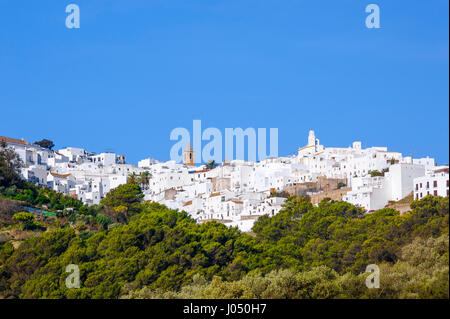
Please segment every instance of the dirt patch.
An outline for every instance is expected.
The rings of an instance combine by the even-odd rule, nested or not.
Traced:
[[[20,205],[16,202],[8,199],[2,198],[0,198],[0,227],[2,223],[7,224],[11,222],[11,219],[14,214],[19,212],[22,210],[21,209]]]
[[[0,244],[6,242],[10,242],[13,244],[14,248],[17,248],[24,241],[30,238],[38,236],[42,234],[42,231],[29,231],[23,230],[14,226],[12,226],[5,229],[0,232]]]
[[[401,216],[411,210],[410,205],[413,200],[414,200],[414,196],[413,193],[410,193],[409,195],[399,201],[395,202],[396,201],[390,201],[386,207],[387,208],[392,208],[398,210],[400,213]]]

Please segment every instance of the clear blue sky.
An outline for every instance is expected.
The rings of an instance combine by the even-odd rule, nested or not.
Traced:
[[[86,0],[58,1],[0,0],[0,135],[26,139],[32,142],[44,138],[53,139],[57,148],[69,146],[82,147],[95,152],[110,151],[126,154],[130,163],[149,156],[168,161],[170,149],[175,142],[169,140],[170,131],[178,126],[192,130],[192,120],[201,119],[203,127],[217,127],[223,131],[227,127],[279,128],[279,155],[290,155],[306,143],[308,130],[313,129],[324,146],[349,146],[353,140],[362,140],[363,147],[382,146],[417,157],[431,155],[441,164],[449,162],[449,32],[449,0],[410,1],[390,0],[184,0]],[[79,4],[81,11],[81,29],[65,28],[65,7],[70,3]],[[367,29],[365,7],[372,2],[381,7],[381,29]]]

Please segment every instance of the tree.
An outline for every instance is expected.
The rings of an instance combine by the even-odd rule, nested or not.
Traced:
[[[206,169],[209,170],[210,170],[214,169],[218,164],[214,161],[216,160],[209,160],[206,165]]]
[[[370,172],[369,170],[369,174],[372,176],[370,177],[383,176],[384,176],[384,173],[377,170],[372,170]]]
[[[127,183],[129,184],[133,184],[137,185],[139,184],[138,181],[138,176],[133,172],[131,175],[130,173],[127,179]]]
[[[43,139],[43,140],[35,142],[34,144],[38,145],[44,148],[46,148],[50,150],[52,150],[52,148],[56,145],[53,142],[53,141],[47,139]]]
[[[122,206],[126,208],[125,215],[129,216],[139,211],[139,206],[144,196],[139,185],[129,183],[121,185],[116,188],[112,189],[101,202],[105,207],[110,208],[114,210],[118,207]],[[123,211],[123,209],[120,210]]]
[[[287,192],[283,190],[278,192],[274,190],[275,191],[272,191],[270,195],[272,196],[270,197],[278,197],[289,198],[290,196],[291,195]]]
[[[18,173],[21,167],[23,167],[23,163],[18,154],[12,149],[6,147],[6,143],[2,142],[0,146],[0,186],[8,187],[15,186],[23,186],[24,182],[20,177]]]
[[[344,182],[338,182],[337,188],[339,189],[343,188],[347,186]]]
[[[151,176],[150,172],[146,171],[144,172],[142,172],[139,176],[139,182],[140,186],[144,189],[147,189],[149,185],[151,177]]]
[[[35,220],[34,214],[29,212],[20,212],[13,215],[12,220],[22,225],[23,229],[30,229],[34,228],[39,225]]]
[[[34,221],[34,216],[32,213],[26,212],[21,212],[14,214],[14,215],[12,219],[18,222],[23,223],[30,223]]]
[[[151,176],[150,172],[146,171],[144,171],[138,175],[134,173],[130,174],[129,175],[127,179],[127,183],[130,184],[138,185],[139,186],[143,189],[148,189],[149,184],[152,176]]]
[[[108,225],[112,223],[112,220],[107,216],[100,214],[98,214],[95,218],[96,222],[100,225],[105,229],[106,229]]]

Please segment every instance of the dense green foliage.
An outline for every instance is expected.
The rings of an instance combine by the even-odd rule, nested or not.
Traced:
[[[139,210],[139,208],[143,195],[139,186],[132,183],[127,183],[119,186],[111,190],[101,202],[105,207],[111,208],[117,211],[121,211],[121,210],[132,213],[137,213]]]
[[[12,218],[13,221],[19,223],[23,228],[24,229],[34,229],[42,226],[37,222],[36,223],[35,217],[33,213],[25,212],[20,212],[15,214],[14,214]]]
[[[191,280],[193,274],[200,273],[210,278],[214,275],[222,275],[226,278],[232,278],[234,271],[232,263],[240,251],[244,251],[250,248],[244,239],[251,239],[234,229],[229,229],[220,224],[214,223],[198,225],[184,213],[180,213],[152,203],[140,215],[136,216],[129,224],[114,228],[110,231],[96,234],[85,240],[80,239],[72,229],[64,229],[34,238],[22,244],[2,266],[0,272],[0,278],[10,278],[0,286],[0,290],[17,297],[119,297],[123,284],[130,283],[136,287],[151,285],[156,288],[174,289]],[[64,286],[65,266],[72,263],[80,265],[83,285],[81,289],[67,290]]]
[[[174,297],[193,296],[207,298],[229,297],[238,298],[323,298],[406,297],[437,298],[448,297],[448,198],[430,197],[413,202],[411,213],[400,216],[396,210],[384,209],[365,216],[360,209],[347,203],[325,200],[317,207],[312,206],[306,197],[289,198],[284,210],[273,217],[262,217],[254,224],[255,237],[214,222],[199,225],[185,213],[171,210],[162,205],[128,201],[121,202],[113,200],[116,195],[140,198],[140,193],[133,187],[122,187],[121,191],[109,195],[105,203],[114,207],[129,205],[136,212],[123,224],[118,224],[101,232],[77,234],[72,228],[64,228],[29,239],[13,250],[9,242],[0,246],[0,294],[4,297],[39,298],[67,298]],[[379,264],[385,279],[386,289],[369,291],[364,285],[365,267],[371,263]],[[81,289],[67,289],[65,267],[70,264],[78,264],[81,274]]]
[[[68,208],[81,209],[85,211],[90,210],[84,206],[82,202],[71,197],[46,188],[42,188],[25,182],[21,187],[12,186],[5,188],[0,186],[0,196],[24,202],[34,206],[45,206],[51,210],[61,210]]]
[[[292,266],[302,270],[321,265],[326,265],[340,273],[347,272],[359,273],[365,270],[366,265],[371,263],[394,262],[398,260],[402,246],[412,241],[414,237],[420,236],[426,238],[444,233],[448,234],[448,198],[434,197],[429,196],[421,201],[416,201],[411,204],[412,213],[401,216],[395,209],[383,209],[363,217],[362,211],[348,203],[330,201],[326,199],[320,203],[318,207],[312,207],[310,203],[304,200],[291,200],[288,204],[288,208],[271,218],[265,217],[258,219],[253,229],[259,239],[273,250],[272,255],[278,255],[285,265]]]
[[[348,273],[341,275],[327,266],[317,266],[309,270],[301,272],[293,270],[275,270],[264,276],[258,274],[246,275],[240,280],[228,282],[216,276],[210,281],[199,275],[195,275],[191,284],[185,286],[179,291],[170,291],[152,290],[148,287],[130,292],[121,298],[146,298],[219,299],[223,298],[234,299],[240,298],[247,299],[282,299],[286,298],[301,299],[342,298],[448,298],[448,275],[449,271],[448,246],[449,237],[445,234],[438,238],[425,240],[417,238],[402,249],[401,260],[395,264],[385,263],[380,265],[380,289],[367,289],[365,285],[367,274],[363,273],[358,275]]]

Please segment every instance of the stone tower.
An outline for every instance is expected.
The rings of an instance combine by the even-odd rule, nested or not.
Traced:
[[[194,166],[194,152],[189,141],[184,151],[183,152],[183,164],[185,165]]]

